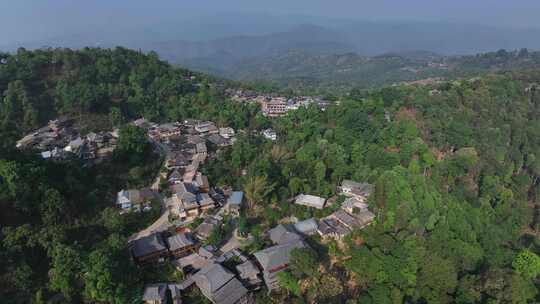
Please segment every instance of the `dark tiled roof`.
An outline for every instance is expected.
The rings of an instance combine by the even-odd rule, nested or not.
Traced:
[[[155,233],[150,235],[136,240],[131,243],[131,250],[132,254],[136,257],[140,257],[164,250],[166,250],[166,247],[164,243],[160,234]]]
[[[265,271],[268,271],[284,265],[288,265],[290,258],[290,253],[293,249],[298,248],[304,248],[305,244],[301,241],[298,241],[280,245],[276,245],[254,253],[255,258],[259,261],[260,265],[264,268]]]
[[[180,249],[191,246],[193,246],[195,243],[191,238],[189,235],[183,233],[181,234],[176,234],[168,238],[167,241],[169,245],[170,250],[174,251]]]
[[[268,231],[269,236],[273,243],[278,244],[283,244],[300,240],[301,238],[295,231],[293,227],[289,227],[291,226],[289,225],[286,226],[281,224],[273,228]]]

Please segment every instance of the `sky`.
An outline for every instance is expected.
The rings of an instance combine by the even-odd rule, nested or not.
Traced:
[[[264,14],[286,16],[315,16],[327,18],[367,20],[393,20],[436,21],[487,25],[506,27],[531,27],[540,28],[540,20],[537,16],[540,11],[540,1],[536,0],[274,0],[270,1],[252,0],[72,0],[0,0],[0,45],[32,41],[45,41],[56,37],[92,33],[112,32],[121,35],[126,32],[153,31],[158,35],[172,34],[190,38],[189,33],[196,33],[198,26],[202,27],[226,15],[248,16],[252,14]],[[237,30],[233,21],[227,25],[231,27],[231,31]],[[239,23],[238,27],[246,28],[245,23]],[[224,35],[229,32],[223,31]]]

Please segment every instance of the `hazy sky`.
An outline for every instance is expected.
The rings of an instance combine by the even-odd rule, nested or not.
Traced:
[[[501,26],[540,27],[540,0],[273,0],[269,1],[255,0],[96,0],[0,0],[0,45],[23,41],[43,41],[54,37],[108,30],[119,32],[126,30],[159,28],[160,31],[168,30],[175,31],[185,22],[196,26],[198,22],[206,23],[212,22],[212,18],[196,18],[201,15],[224,15],[234,13],[300,14],[334,18],[341,18],[367,20],[388,20],[446,21]]]

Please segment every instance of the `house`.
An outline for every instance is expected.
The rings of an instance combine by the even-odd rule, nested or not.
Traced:
[[[336,239],[340,239],[355,229],[362,229],[371,224],[375,218],[375,215],[367,209],[362,209],[357,212],[359,213],[350,213],[343,209],[340,209],[329,216],[320,220],[317,232],[323,237],[327,237]]]
[[[271,129],[267,129],[262,132],[262,133],[264,137],[270,140],[275,141],[277,140],[277,135],[275,131]]]
[[[199,193],[197,196],[197,201],[198,201],[201,212],[202,213],[207,213],[211,210],[215,208],[215,203],[213,199],[206,193]]]
[[[239,278],[248,286],[257,286],[261,284],[262,282],[261,278],[259,276],[260,272],[258,268],[256,267],[255,263],[249,260],[246,260],[246,261],[236,266],[236,269],[239,275]]]
[[[216,229],[220,224],[221,226],[221,220],[218,218],[211,216],[205,218],[203,222],[195,229],[196,236],[200,239],[207,239],[210,235],[214,229]]]
[[[196,146],[196,153],[199,154],[205,154],[206,156],[207,152],[207,148],[205,143],[204,142],[202,143],[197,143]]]
[[[302,221],[300,221],[294,224],[294,229],[299,233],[306,236],[311,235],[313,235],[317,233],[318,226],[317,222],[314,218],[312,218]]]
[[[208,134],[215,134],[219,132],[218,128],[217,128],[213,122],[207,121],[205,122],[201,122],[195,125],[195,131],[203,135]]]
[[[271,241],[275,244],[284,244],[297,241],[302,240],[301,236],[297,234],[293,227],[290,225],[286,225],[280,224],[275,227],[269,230],[268,235]]]
[[[149,202],[155,198],[154,192],[148,188],[144,188],[140,190],[136,189],[124,190],[118,191],[116,203],[122,210],[127,210],[131,209],[134,205]]]
[[[187,167],[190,163],[190,157],[187,156],[186,153],[181,152],[177,152],[172,155],[172,156],[168,158],[165,165],[168,170],[183,168]]]
[[[295,204],[311,207],[319,209],[323,209],[325,207],[326,199],[318,196],[301,194],[295,198]]]
[[[172,304],[182,304],[180,288],[177,284],[171,284],[161,283],[159,284],[154,284],[145,286],[145,287],[142,299],[145,304],[168,304],[168,294],[170,294],[172,300]]]
[[[150,235],[133,241],[128,244],[129,249],[132,256],[136,262],[141,264],[146,263],[158,262],[164,258],[168,255],[168,250],[162,237],[160,233],[154,233]]]
[[[198,246],[196,241],[192,239],[189,234],[182,233],[180,234],[176,234],[167,238],[168,247],[171,255],[177,258],[181,258],[191,254],[197,251]]]
[[[248,291],[236,277],[234,274],[219,264],[215,263],[212,263],[202,269],[193,276],[195,283],[205,297],[215,304],[237,304],[250,303],[250,299]]]
[[[192,183],[197,173],[199,165],[199,163],[198,161],[194,161],[187,167],[186,168],[183,177],[183,181],[187,183]]]
[[[167,200],[167,204],[170,210],[175,214],[179,216],[180,220],[185,221],[189,221],[194,219],[199,216],[199,205],[197,201],[197,196],[189,184],[179,183],[171,187],[173,194],[171,198]]]
[[[219,128],[219,135],[224,138],[226,139],[230,139],[235,136],[235,132],[233,128],[229,127],[224,127],[226,128]]]
[[[195,179],[192,184],[199,189],[200,192],[208,193],[210,189],[209,184],[208,178],[204,175],[202,173],[198,172],[196,175]]]
[[[236,215],[239,216],[242,205],[244,194],[244,193],[240,191],[236,191],[232,193],[232,194],[227,200],[227,202],[225,206],[225,211]]]
[[[345,196],[355,197],[362,202],[365,202],[369,196],[373,191],[373,185],[366,183],[361,183],[350,180],[344,180],[338,190],[340,190],[342,194],[347,195]]]
[[[278,273],[287,269],[289,265],[291,250],[296,249],[305,248],[306,246],[303,241],[299,240],[283,244],[276,245],[254,253],[254,255],[259,265],[263,270],[263,277],[268,290],[272,290],[279,289],[279,283],[277,277]]]
[[[85,139],[79,137],[75,139],[69,142],[69,143],[64,149],[64,151],[69,152],[76,154],[79,154],[80,151],[85,144]]]
[[[182,182],[183,176],[178,169],[174,169],[169,176],[167,181],[171,184],[179,184]]]
[[[230,145],[230,140],[227,139],[217,134],[213,134],[209,136],[208,137],[208,141],[215,145],[219,147],[224,147]]]
[[[358,212],[362,210],[367,210],[369,205],[359,200],[358,198],[354,197],[349,197],[341,204],[341,208],[347,212],[352,214]]]
[[[178,137],[181,135],[181,131],[180,126],[176,123],[167,123],[159,126],[157,132],[158,130],[158,138],[162,140],[168,140],[174,137]]]
[[[195,145],[201,143],[205,143],[205,139],[198,135],[188,135],[187,138],[187,143]]]
[[[262,102],[261,106],[262,108],[262,112],[264,116],[273,117],[281,116],[287,113],[287,103],[284,98],[274,98],[269,101],[266,100]]]
[[[321,219],[319,222],[317,231],[321,237],[326,238],[340,239],[351,232],[348,228],[335,219],[331,217],[326,217],[328,218]]]

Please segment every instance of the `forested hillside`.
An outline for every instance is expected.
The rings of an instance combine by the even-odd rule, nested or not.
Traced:
[[[161,275],[167,270],[142,271],[134,266],[126,248],[126,237],[151,223],[159,214],[159,206],[149,213],[120,216],[113,206],[116,192],[124,187],[142,187],[149,183],[161,167],[161,159],[146,146],[132,145],[121,139],[112,161],[97,167],[82,167],[82,163],[75,161],[61,163],[47,162],[30,153],[15,151],[15,141],[25,133],[38,128],[60,115],[76,118],[78,128],[91,131],[120,127],[120,138],[129,133],[122,128],[127,121],[143,116],[156,121],[192,118],[209,119],[239,128],[246,128],[255,116],[256,108],[227,103],[220,94],[219,84],[209,77],[184,70],[173,68],[152,54],[145,54],[121,48],[113,49],[85,49],[78,51],[59,49],[28,51],[21,49],[14,55],[3,54],[0,59],[0,90],[3,94],[0,106],[0,205],[0,217],[0,303],[43,303],[51,299],[64,303],[80,303],[87,301],[106,303],[131,303],[141,298],[141,289],[145,281]]]
[[[3,101],[0,110],[0,119],[3,145],[11,146],[13,137],[42,126],[47,121],[60,115],[67,115],[83,121],[83,125],[93,128],[107,128],[112,125],[143,116],[150,120],[181,120],[187,118],[214,118],[222,122],[231,118],[238,127],[243,127],[246,123],[246,113],[234,105],[218,98],[224,83],[204,75],[177,68],[173,69],[167,63],[160,61],[155,53],[145,54],[122,48],[110,49],[94,49],[86,48],[79,51],[67,49],[47,49],[32,51],[19,49],[15,55],[0,54],[0,90],[3,94]]]
[[[376,184],[376,192],[370,203],[377,215],[376,224],[354,235],[340,248],[336,242],[319,247],[316,239],[313,246],[318,249],[318,257],[300,256],[293,262],[294,268],[282,282],[290,292],[281,301],[301,298],[307,301],[361,303],[523,303],[538,300],[537,279],[540,269],[538,230],[539,166],[540,96],[535,85],[540,79],[538,70],[444,83],[435,87],[398,86],[351,96],[336,107],[320,113],[316,108],[302,109],[272,123],[281,138],[278,144],[262,143],[255,138],[244,138],[218,160],[209,172],[216,181],[225,184],[247,185],[246,193],[251,193],[260,203],[253,213],[246,215],[247,229],[256,235],[291,214],[301,219],[322,214],[287,203],[287,198],[300,193],[312,193],[324,196],[332,195],[338,182],[344,178],[369,181]],[[241,168],[247,168],[247,177],[241,177]]]
[[[137,149],[120,143],[112,161],[92,168],[83,168],[76,161],[64,163],[46,162],[32,155],[12,151],[15,138],[58,115],[72,116],[87,129],[122,127],[127,120],[144,116],[153,120],[209,119],[241,129],[237,142],[204,167],[212,183],[245,190],[250,208],[238,219],[240,233],[251,233],[254,239],[250,253],[263,247],[262,233],[290,215],[303,219],[335,210],[343,199],[338,197],[328,209],[316,211],[288,203],[289,198],[302,192],[332,197],[338,184],[345,178],[376,184],[369,203],[376,216],[374,224],[347,237],[342,244],[313,237],[307,241],[316,252],[293,255],[290,270],[279,277],[283,291],[268,297],[264,290],[257,294],[258,303],[531,303],[540,301],[538,287],[540,270],[539,214],[540,184],[540,71],[532,70],[483,76],[472,80],[451,81],[431,86],[397,86],[367,91],[355,90],[324,111],[314,106],[289,112],[286,116],[269,120],[261,116],[257,106],[235,104],[222,97],[220,86],[208,77],[171,67],[154,56],[127,50],[84,49],[80,51],[62,50],[20,51],[15,55],[3,55],[0,67],[0,90],[4,93],[0,109],[0,134],[3,139],[0,152],[0,303],[45,303],[48,299],[64,303],[139,303],[143,284],[163,280],[171,269],[136,267],[127,254],[126,237],[155,219],[156,213],[119,215],[112,207],[116,190],[127,185],[140,186],[148,183],[160,166],[159,159],[147,148]],[[278,141],[270,142],[254,131],[271,126],[278,132]]]
[[[349,53],[320,54],[299,50],[290,50],[263,57],[255,57],[234,62],[224,63],[193,61],[187,64],[192,68],[234,79],[250,82],[257,81],[273,83],[277,87],[286,88],[304,93],[315,92],[331,92],[343,94],[354,88],[359,89],[375,88],[382,86],[433,78],[453,79],[457,77],[470,77],[488,72],[503,71],[536,67],[540,66],[540,53],[523,49],[518,51],[501,51],[464,56],[443,56],[428,52],[395,52],[372,57],[362,56],[353,52]]]

